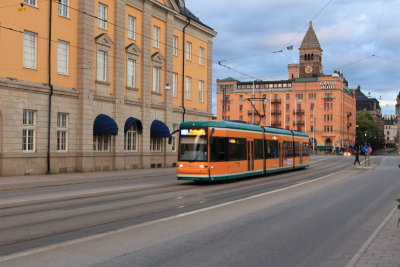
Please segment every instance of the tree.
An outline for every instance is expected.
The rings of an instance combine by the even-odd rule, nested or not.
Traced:
[[[380,142],[376,140],[380,140],[379,131],[377,124],[373,121],[371,114],[367,112],[359,112],[361,113],[357,113],[356,122],[357,126],[356,131],[356,144],[357,146],[361,146],[367,144],[371,145],[372,147],[376,149],[381,148]]]

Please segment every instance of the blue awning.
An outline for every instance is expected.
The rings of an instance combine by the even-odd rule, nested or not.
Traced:
[[[136,118],[130,117],[126,120],[124,128],[124,133],[126,133],[133,124],[136,124],[137,128],[140,134],[142,131],[142,124],[140,120]]]
[[[116,135],[118,134],[118,127],[116,123],[112,118],[107,115],[103,114],[99,114],[96,118],[94,122],[93,129],[93,135],[107,134]]]
[[[163,122],[158,120],[154,120],[151,125],[151,129],[150,133],[152,137],[169,137],[170,135],[170,131],[167,125]]]

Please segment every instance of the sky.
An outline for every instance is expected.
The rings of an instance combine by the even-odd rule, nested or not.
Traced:
[[[323,51],[322,60],[324,74],[331,74],[335,70],[340,70],[349,83],[349,88],[353,89],[359,86],[365,95],[378,99],[382,110],[382,115],[395,113],[396,98],[400,91],[400,0],[263,0],[186,0],[186,7],[194,13],[201,21],[215,30],[218,35],[214,38],[213,53],[213,98],[215,115],[216,80],[231,77],[244,81],[252,80],[251,76],[261,80],[281,80],[288,79],[287,65],[299,61],[299,47],[311,21]],[[291,45],[295,48],[291,51],[285,48]],[[219,61],[227,67],[218,66]]]

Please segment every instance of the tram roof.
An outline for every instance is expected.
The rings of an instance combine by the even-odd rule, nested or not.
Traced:
[[[189,121],[185,122],[182,122],[180,125],[181,128],[190,127],[207,127],[226,128],[253,131],[258,132],[262,132],[262,127],[264,128],[266,133],[294,136],[309,137],[305,133],[283,129],[277,128],[265,127],[257,125],[237,122],[227,121]]]

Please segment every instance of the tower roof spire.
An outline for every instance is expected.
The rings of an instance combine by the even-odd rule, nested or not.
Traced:
[[[301,44],[300,49],[309,49],[318,48],[322,50],[320,44],[316,35],[313,29],[312,22],[311,20],[309,23],[309,27],[305,35]]]

